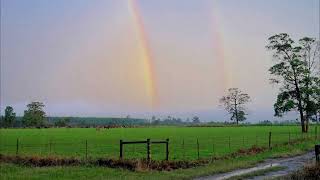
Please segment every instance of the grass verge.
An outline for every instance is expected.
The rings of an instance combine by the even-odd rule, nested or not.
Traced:
[[[279,157],[286,157],[298,155],[310,150],[314,147],[314,142],[309,141],[301,142],[303,143],[275,147],[270,151],[266,151],[253,155],[248,155],[236,157],[230,159],[216,160],[208,164],[209,165],[185,169],[180,169],[169,171],[132,171],[125,169],[117,169],[90,165],[78,166],[66,166],[44,167],[33,167],[25,166],[9,163],[0,163],[0,175],[2,179],[191,179],[197,177],[226,172],[231,171],[235,169],[252,167],[256,164],[263,161],[265,159]]]

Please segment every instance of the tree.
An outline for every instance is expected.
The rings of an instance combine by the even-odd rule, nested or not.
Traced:
[[[59,120],[55,122],[55,126],[60,127],[66,127],[70,121],[70,118],[66,117],[62,118],[59,119]]]
[[[269,70],[270,74],[274,77],[271,78],[271,83],[281,84],[280,91],[277,97],[276,103],[274,105],[275,115],[280,117],[288,111],[297,110],[299,113],[302,132],[307,132],[308,128],[309,120],[314,113],[314,110],[316,102],[314,95],[319,87],[316,82],[319,78],[315,73],[316,71],[317,57],[319,57],[319,42],[312,38],[307,37],[300,39],[297,45],[286,33],[282,33],[269,37],[269,44],[265,47],[269,50],[273,51],[273,56],[276,62]]]
[[[194,116],[192,119],[192,122],[195,124],[199,124],[200,122],[200,118],[198,116]]]
[[[24,111],[23,122],[24,126],[31,127],[41,127],[45,125],[46,121],[46,115],[43,109],[45,106],[43,103],[39,102],[33,102],[27,105],[27,107],[28,109]]]
[[[3,121],[4,127],[13,127],[14,123],[15,123],[16,113],[14,113],[13,108],[11,106],[7,106],[5,109],[5,114],[3,118]]]
[[[244,93],[240,90],[237,88],[232,88],[228,89],[228,94],[220,99],[220,102],[225,109],[230,115],[231,113],[231,120],[236,122],[237,126],[238,125],[239,121],[243,121],[246,120],[246,117],[244,116],[248,115],[244,112],[246,111],[245,104],[249,102],[250,101],[250,97],[248,94]]]

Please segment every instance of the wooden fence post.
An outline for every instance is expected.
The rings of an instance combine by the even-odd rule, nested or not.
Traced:
[[[19,151],[19,139],[17,137],[16,144],[16,157],[18,155]]]
[[[315,140],[317,140],[317,134],[318,136],[317,131],[317,123],[315,126]]]
[[[86,161],[88,158],[88,143],[86,139],[85,143],[86,151]]]
[[[268,142],[269,146],[269,150],[271,150],[271,139],[272,135],[270,131],[269,134],[269,141]]]
[[[216,155],[215,154],[215,147],[214,138],[212,141],[212,149],[213,155],[212,156]]]
[[[124,141],[120,140],[120,159],[124,158],[123,157],[123,142]]]
[[[199,145],[199,141],[197,137],[197,154],[199,160],[200,158]]]
[[[231,137],[229,135],[229,152],[231,152]]]
[[[167,137],[166,142],[166,159],[168,162],[169,158],[169,140]]]
[[[51,156],[52,146],[52,140],[50,138],[49,143],[49,153]]]
[[[315,145],[315,150],[316,162],[320,164],[320,145]]]
[[[243,135],[242,145],[244,149],[245,146],[245,137]]]
[[[150,139],[147,139],[147,160],[150,161],[151,159],[150,146]]]
[[[288,143],[290,146],[291,140],[291,136],[289,131],[288,136]]]
[[[184,138],[182,142],[183,155],[183,159],[185,159],[185,147]]]

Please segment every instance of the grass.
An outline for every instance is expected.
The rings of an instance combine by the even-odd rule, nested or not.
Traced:
[[[283,157],[291,156],[301,154],[314,147],[314,142],[306,141],[300,144],[296,144],[288,146],[279,146],[274,148],[270,151],[268,151],[258,154],[249,156],[237,157],[232,159],[222,160],[218,160],[205,166],[187,169],[180,169],[172,171],[132,171],[121,169],[116,169],[93,166],[76,166],[54,167],[33,167],[21,166],[13,164],[0,163],[0,173],[1,179],[93,179],[91,180],[100,179],[175,179],[191,179],[196,177],[203,176],[230,171],[235,169],[252,167],[256,164],[268,158]]]
[[[315,162],[309,162],[304,168],[292,173],[288,175],[274,178],[271,179],[275,180],[293,180],[310,179],[320,179],[320,163],[316,164]]]
[[[199,150],[200,158],[208,158],[213,156],[220,156],[234,152],[240,149],[249,148],[256,144],[259,146],[268,146],[268,140],[269,132],[272,131],[272,145],[284,143],[301,137],[300,126],[252,126],[248,127],[161,127],[139,128],[122,128],[103,130],[98,131],[93,128],[63,128],[41,129],[0,129],[0,153],[5,154],[16,154],[16,143],[19,138],[19,154],[45,156],[53,155],[73,157],[85,157],[86,149],[86,139],[88,143],[88,156],[92,158],[101,157],[109,157],[117,158],[119,155],[119,140],[144,140],[148,138],[152,140],[159,140],[170,139],[169,151],[171,160],[186,160],[197,159],[197,138],[199,141]],[[125,158],[146,158],[146,147],[143,143],[139,145],[125,145],[124,154]],[[153,144],[151,148],[152,159],[165,159],[165,146]],[[310,127],[311,131],[309,135],[314,135],[314,127]]]

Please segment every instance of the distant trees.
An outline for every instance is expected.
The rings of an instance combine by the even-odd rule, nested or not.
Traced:
[[[45,125],[46,121],[46,115],[43,109],[45,106],[43,103],[39,102],[33,102],[27,105],[27,110],[24,111],[24,115],[22,121],[23,125],[27,127],[42,127]]]
[[[300,39],[298,43],[296,43],[291,39],[289,35],[285,33],[273,35],[268,40],[269,44],[265,47],[273,52],[273,56],[276,62],[269,70],[270,74],[272,75],[271,82],[281,85],[279,93],[275,105],[274,103],[275,116],[280,116],[289,111],[295,110],[299,111],[302,132],[308,132],[309,119],[315,116],[316,118],[319,114],[319,92],[320,86],[319,80],[320,72],[319,68],[320,44],[316,39],[307,37]]]
[[[231,120],[236,122],[237,125],[240,122],[238,121],[242,121],[246,120],[246,115],[245,110],[246,112],[245,104],[249,102],[250,101],[250,97],[248,94],[244,93],[240,90],[237,88],[232,88],[228,89],[228,94],[220,99],[220,102],[225,109],[231,116]]]
[[[192,119],[192,123],[195,124],[199,124],[200,122],[200,118],[198,116],[194,116]]]
[[[7,106],[5,109],[5,112],[4,117],[0,118],[2,119],[3,127],[9,128],[7,127],[13,127],[15,122],[16,116],[16,114],[11,106]]]
[[[71,118],[66,117],[62,118],[61,118],[53,124],[57,127],[64,127],[68,126],[68,125],[70,122]]]

